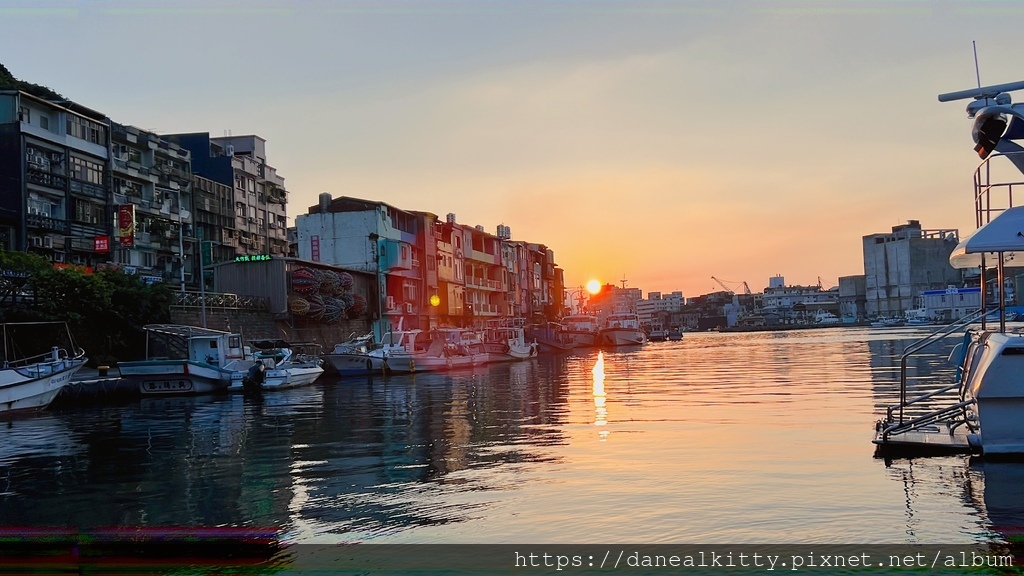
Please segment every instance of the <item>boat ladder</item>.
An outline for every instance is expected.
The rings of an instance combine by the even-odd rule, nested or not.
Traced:
[[[963,373],[958,369],[956,382],[939,389],[911,399],[907,399],[908,359],[949,335],[977,321],[990,311],[979,310],[962,318],[954,323],[940,327],[933,332],[908,346],[901,357],[900,378],[900,402],[887,408],[886,418],[876,423],[877,443],[883,445],[889,442],[896,436],[923,431],[934,432],[934,425],[941,423],[946,425],[948,434],[952,436],[955,429],[966,424],[972,431],[974,427],[967,417],[967,408],[975,403],[973,399],[964,399],[963,389],[958,395],[961,401],[912,418],[906,415],[907,407],[961,388],[965,380]],[[960,345],[965,352],[970,338],[965,335],[965,342]]]

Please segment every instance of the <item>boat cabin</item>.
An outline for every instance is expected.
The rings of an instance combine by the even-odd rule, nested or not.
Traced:
[[[169,359],[180,360],[206,364],[217,367],[223,367],[230,362],[244,358],[241,335],[205,328],[182,325],[148,325],[144,327],[147,333],[147,360]]]

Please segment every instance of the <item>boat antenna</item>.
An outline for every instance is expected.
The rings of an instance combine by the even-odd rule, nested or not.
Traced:
[[[980,69],[978,63],[977,51],[976,46],[976,41],[972,40],[972,44],[974,56],[974,60],[976,71],[976,78],[979,89],[982,87],[980,79]]]

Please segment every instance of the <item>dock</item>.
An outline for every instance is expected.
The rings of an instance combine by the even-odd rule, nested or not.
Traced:
[[[980,447],[973,446],[969,440],[970,431],[964,425],[952,426],[947,422],[939,422],[897,434],[892,434],[883,442],[881,431],[877,432],[873,442],[876,447],[875,458],[907,457],[960,454],[981,454]]]

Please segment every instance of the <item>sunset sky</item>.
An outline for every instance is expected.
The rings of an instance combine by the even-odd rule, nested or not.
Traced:
[[[495,232],[497,224],[510,225],[514,239],[544,243],[553,249],[570,287],[594,279],[691,297],[719,289],[710,276],[762,290],[776,273],[792,284],[836,284],[839,276],[862,274],[861,238],[916,218],[927,228],[973,229],[972,177],[976,162],[965,102],[938,103],[937,94],[977,86],[971,41],[977,42],[981,82],[987,85],[1023,80],[1024,4],[1012,2],[780,2],[454,1],[14,2],[0,0],[0,60],[17,78],[44,85],[119,122],[162,133],[201,131],[259,135],[267,140],[268,160],[287,181],[290,217],[305,212],[321,192],[383,201],[403,209],[427,211]]]

